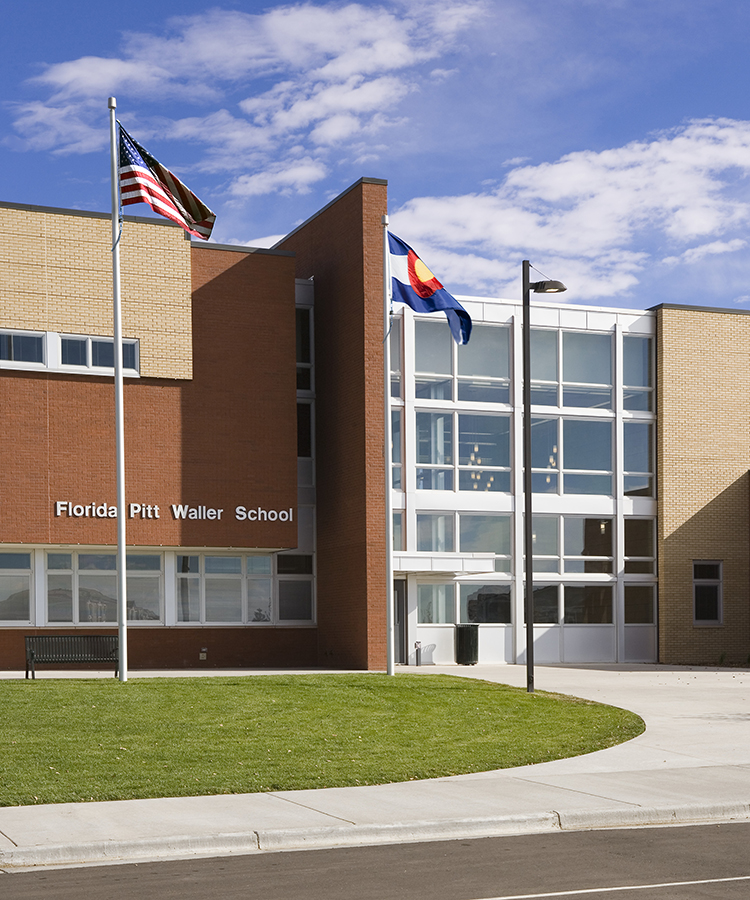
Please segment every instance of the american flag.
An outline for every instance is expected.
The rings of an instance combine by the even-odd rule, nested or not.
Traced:
[[[123,206],[143,202],[148,203],[155,212],[177,223],[191,234],[208,240],[215,221],[215,214],[172,173],[162,165],[127,133],[119,122],[119,169],[121,200]]]

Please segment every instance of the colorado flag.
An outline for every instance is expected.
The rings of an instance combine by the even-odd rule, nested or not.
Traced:
[[[408,304],[415,312],[428,313],[444,311],[454,340],[459,344],[467,344],[471,335],[472,324],[470,316],[452,295],[445,290],[443,286],[417,255],[414,250],[399,238],[388,232],[389,250],[389,258],[393,300]]]

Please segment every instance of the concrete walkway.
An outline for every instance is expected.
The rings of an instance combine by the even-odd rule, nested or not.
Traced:
[[[0,808],[0,871],[16,871],[27,867],[96,864],[425,840],[468,838],[538,832],[750,819],[750,670],[615,665],[596,667],[536,667],[535,689],[569,694],[630,709],[642,716],[648,726],[644,734],[625,744],[584,756],[513,769],[379,786],[236,795]],[[414,667],[407,671],[427,675],[437,672],[526,686],[526,670],[521,666]],[[202,673],[133,672],[130,677],[206,676]],[[61,673],[47,672],[37,677],[60,677]],[[236,670],[209,674],[239,674]]]

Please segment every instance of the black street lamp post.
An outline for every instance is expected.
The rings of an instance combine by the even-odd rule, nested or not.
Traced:
[[[566,290],[565,284],[558,281],[544,281],[529,283],[530,264],[528,260],[523,260],[523,447],[524,539],[525,591],[524,604],[526,627],[526,650],[527,692],[534,692],[534,632],[533,609],[533,548],[531,438],[531,340],[530,317],[530,292],[541,293],[558,293]]]

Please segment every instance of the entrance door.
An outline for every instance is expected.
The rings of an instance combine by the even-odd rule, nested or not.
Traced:
[[[393,588],[394,604],[395,646],[395,664],[407,664],[406,635],[406,620],[407,616],[406,603],[406,581],[402,579],[394,580]]]

